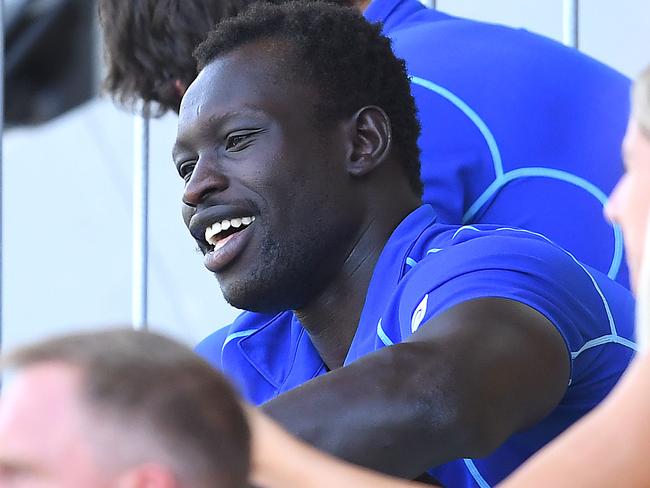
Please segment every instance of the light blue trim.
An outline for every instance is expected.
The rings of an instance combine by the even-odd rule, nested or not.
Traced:
[[[469,225],[465,225],[460,227],[459,227],[453,235],[451,239],[455,239],[459,233],[465,230],[472,230],[477,232],[481,232],[482,231],[473,226]]]
[[[495,173],[497,178],[503,175],[504,171],[500,151],[496,142],[495,138],[485,122],[481,118],[469,105],[458,96],[447,89],[431,81],[415,76],[409,76],[411,82],[429,90],[441,96],[449,101],[471,120],[481,133],[486,142],[491,155]]]
[[[405,261],[406,265],[412,268],[416,266],[418,262],[414,259],[410,257],[407,257]],[[439,252],[443,250],[444,249],[438,248],[433,248],[426,251],[426,255]]]
[[[585,343],[579,350],[575,352],[571,352],[572,359],[574,359],[587,350],[598,346],[610,343],[614,343],[622,345],[631,349],[638,352],[638,346],[633,342],[617,335],[613,335],[608,335],[599,337],[591,340]]]
[[[480,488],[491,488],[491,486],[482,476],[475,465],[473,460],[464,458],[463,460],[466,467]]]
[[[246,337],[257,331],[257,329],[249,329],[229,334],[226,338],[222,346],[222,353],[225,348],[226,345],[233,340],[238,339],[236,338]]]
[[[584,190],[596,198],[604,207],[607,202],[608,197],[602,190],[592,183],[585,179],[564,171],[550,168],[538,167],[527,167],[516,169],[508,172],[497,178],[477,199],[464,214],[462,221],[464,223],[471,221],[486,203],[491,198],[508,183],[519,178],[530,177],[542,177],[549,178],[569,183],[578,187]],[[615,243],[614,248],[614,252],[607,276],[612,279],[615,279],[620,269],[622,263],[623,253],[623,238],[621,230],[618,226],[613,226],[614,238]]]
[[[223,369],[223,356],[226,345],[232,341],[238,338],[247,337],[253,333],[257,331],[257,329],[249,329],[237,332],[228,335],[224,341],[222,345],[221,352],[221,366]]]
[[[389,338],[383,329],[381,323],[381,319],[380,319],[377,325],[377,334],[379,338],[385,346],[390,346],[394,345],[393,341]]]

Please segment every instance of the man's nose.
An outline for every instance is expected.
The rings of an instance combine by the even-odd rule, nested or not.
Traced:
[[[212,194],[225,190],[228,185],[228,180],[226,176],[220,169],[218,163],[210,159],[204,158],[200,158],[197,162],[195,167],[190,177],[185,186],[182,199],[185,204],[191,207],[196,207]]]

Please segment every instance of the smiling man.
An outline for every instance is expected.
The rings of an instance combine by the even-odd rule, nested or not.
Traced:
[[[597,404],[613,386],[631,358],[633,303],[628,291],[536,233],[497,226],[453,226],[440,223],[431,206],[421,205],[422,185],[419,178],[418,124],[404,64],[393,55],[389,40],[355,11],[318,3],[277,6],[260,5],[218,26],[197,50],[201,72],[182,100],[174,159],[185,186],[182,209],[187,226],[204,253],[206,267],[215,274],[228,301],[246,311],[229,327],[215,332],[197,350],[236,381],[245,397],[310,443],[353,462],[411,479],[426,471],[446,486],[490,486],[503,478],[529,456]]]
[[[624,132],[628,110],[629,80],[622,74],[579,51],[525,30],[452,16],[438,10],[426,8],[417,0],[332,0],[355,8],[370,21],[381,23],[383,32],[392,39],[395,53],[406,62],[422,128],[419,144],[422,154],[423,202],[431,204],[441,220],[455,225],[483,223],[519,227],[544,234],[584,262],[628,286],[621,232],[602,217],[603,204],[623,171],[619,144]],[[130,105],[143,99],[162,110],[178,111],[182,94],[198,73],[190,54],[215,24],[244,10],[254,0],[98,0],[107,64],[106,88],[118,101]]]

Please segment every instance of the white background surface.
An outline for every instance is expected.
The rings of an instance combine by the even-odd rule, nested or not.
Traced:
[[[96,100],[42,127],[9,131],[5,136],[4,190],[4,287],[3,348],[66,330],[128,323],[130,316],[132,118],[105,100]],[[152,123],[151,169],[150,266],[149,316],[154,328],[167,332],[191,345],[216,328],[229,323],[236,314],[222,299],[217,282],[205,268],[180,218],[181,181],[174,171],[170,155],[175,129],[175,117],[171,115]],[[580,49],[632,77],[650,61],[650,0],[581,0]],[[438,0],[438,8],[449,13],[528,29],[560,40],[562,33],[562,0]]]

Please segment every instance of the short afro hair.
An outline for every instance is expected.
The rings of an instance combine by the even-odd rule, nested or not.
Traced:
[[[404,61],[396,57],[391,48],[391,41],[381,33],[381,25],[367,22],[358,11],[320,1],[307,2],[301,1],[274,5],[266,3],[255,4],[241,14],[220,23],[196,49],[195,54],[200,69],[219,57],[247,44],[267,40],[278,40],[287,45],[293,58],[289,69],[295,77],[315,87],[321,96],[316,106],[317,116],[321,122],[332,122],[350,116],[364,106],[377,106],[383,109],[390,119],[395,154],[400,159],[409,182],[416,195],[422,196],[422,183],[420,179],[420,151],[416,141],[421,133]]]

